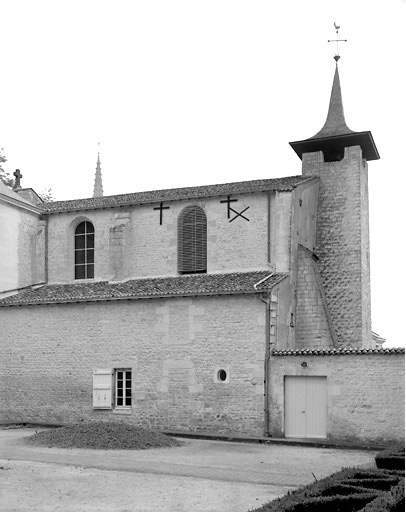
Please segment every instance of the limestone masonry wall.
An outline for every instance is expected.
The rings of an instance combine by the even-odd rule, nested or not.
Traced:
[[[402,441],[404,437],[404,420],[405,416],[404,397],[404,354],[352,354],[345,355],[301,355],[275,356],[271,359],[270,372],[270,416],[271,434],[276,437],[284,436],[284,411],[286,407],[284,389],[284,376],[327,376],[327,439],[343,442],[388,442],[394,440]],[[301,365],[304,361],[307,365],[304,369]]]
[[[296,349],[311,348],[332,348],[334,344],[330,328],[328,313],[327,307],[316,262],[312,259],[312,253],[303,247],[299,247],[298,264],[297,298],[296,313]]]
[[[18,288],[18,230],[20,215],[19,211],[6,205],[0,204],[0,219],[1,223],[0,236],[0,259],[1,263],[0,284],[0,291],[7,290],[12,290]]]
[[[367,163],[362,157],[362,152],[359,146],[345,148],[344,158],[337,162],[324,162],[322,151],[303,154],[303,174],[319,175],[320,179],[320,188],[317,223],[317,243],[315,251],[318,257],[321,276],[336,336],[338,346],[348,346],[368,348],[372,347],[371,329],[368,212],[367,181]]]
[[[0,204],[0,291],[12,290],[40,282],[44,282],[45,276],[44,250],[45,244],[45,234],[44,225],[40,223],[38,215],[22,208],[18,208],[5,204]]]
[[[195,430],[263,435],[264,399],[265,305],[255,296],[162,299],[7,308],[7,322],[0,322],[0,338],[2,342],[0,409],[0,420],[5,421],[67,423],[83,419],[122,420],[160,429]],[[131,368],[133,372],[133,406],[130,414],[121,415],[119,410],[93,410],[93,370],[100,368]],[[216,375],[219,369],[226,369],[229,381],[217,382]]]
[[[162,211],[162,224],[160,224],[160,210],[154,210],[159,204],[152,204],[116,209],[97,210],[79,213],[75,212],[53,215],[49,216],[49,282],[65,282],[74,280],[74,230],[81,221],[88,220],[95,225],[95,279],[107,280],[178,275],[177,264],[177,225],[179,215],[183,208],[192,204],[200,206],[205,211],[207,218],[207,273],[220,272],[231,272],[266,268],[268,264],[268,198],[267,193],[235,195],[236,202],[230,204],[237,213],[246,210],[240,217],[232,211],[228,212],[227,204],[222,202],[226,197],[207,198],[203,200],[175,201],[165,203],[166,210]],[[288,253],[285,242],[281,249],[286,261]],[[286,193],[287,199],[283,204],[289,210],[289,193]],[[288,240],[288,232],[283,240]],[[280,240],[279,233],[275,241]]]

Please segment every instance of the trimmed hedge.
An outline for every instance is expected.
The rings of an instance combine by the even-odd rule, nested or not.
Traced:
[[[252,512],[297,512],[309,510],[330,512],[339,511],[359,511],[364,505],[378,497],[383,492],[370,489],[362,488],[362,481],[371,479],[376,476],[377,479],[382,478],[381,471],[369,469],[366,472],[358,468],[347,468],[323,479],[288,493],[284,496],[266,504]],[[347,481],[356,479],[355,475],[364,477],[357,486],[347,485]],[[340,494],[332,495],[332,489]]]
[[[366,478],[358,480],[354,479],[350,479],[346,481],[346,485],[357,486],[364,488],[378,490],[389,491],[392,487],[397,485],[399,481],[399,478],[390,477],[392,478],[374,478],[368,479]]]
[[[354,494],[346,496],[340,496],[318,497],[310,498],[305,501],[291,506],[285,509],[286,512],[305,512],[309,511],[316,512],[340,512],[344,511],[349,512],[355,512],[359,511],[361,507],[368,503],[376,497],[376,493],[370,493],[366,494]]]
[[[402,472],[398,471],[374,469],[363,470],[358,468],[347,468],[326,478],[291,492],[282,497],[264,505],[252,512],[300,512],[304,511],[327,512],[357,512],[361,511],[376,512],[380,511],[385,512],[396,512],[404,508],[398,508],[404,501],[404,486],[402,489]],[[375,503],[374,508],[366,509],[371,503]],[[392,508],[384,508],[388,502]]]
[[[375,457],[375,461],[378,468],[397,470],[405,470],[405,448],[402,446],[395,446],[378,453]]]
[[[370,493],[371,489],[370,488],[362,487],[358,485],[354,485],[348,484],[348,486],[346,480],[344,484],[331,485],[326,489],[321,492],[321,496],[333,496],[337,495],[344,496],[348,496],[363,492]]]
[[[394,446],[381,452],[375,457],[377,468],[365,470],[357,468],[350,468],[344,469],[326,478],[289,493],[284,496],[266,504],[252,512],[345,512],[405,512],[404,446]]]
[[[405,508],[405,482],[404,477],[396,486],[392,487],[391,491],[382,496],[378,497],[366,505],[362,510],[362,512],[404,512]]]

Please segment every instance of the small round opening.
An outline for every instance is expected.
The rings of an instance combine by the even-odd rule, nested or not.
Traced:
[[[222,369],[218,371],[217,376],[219,381],[224,382],[227,378],[227,372],[223,369]]]

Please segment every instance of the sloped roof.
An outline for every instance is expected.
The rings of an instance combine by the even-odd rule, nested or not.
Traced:
[[[273,274],[268,270],[260,271],[220,274],[201,274],[154,278],[136,279],[118,283],[105,281],[99,282],[77,282],[69,284],[50,284],[22,290],[18,293],[0,300],[0,307],[29,305],[120,300],[202,295],[245,294],[259,293],[270,290],[288,275],[284,273]]]
[[[301,160],[303,153],[321,151],[328,153],[331,151],[343,151],[345,147],[355,146],[359,145],[362,149],[363,157],[368,160],[375,160],[380,158],[375,142],[370,131],[359,132],[355,132],[348,127],[345,120],[338,67],[336,61],[336,65],[331,94],[328,112],[326,120],[321,130],[313,136],[307,139],[299,141],[289,143]]]
[[[30,206],[33,206],[33,203],[32,203],[22,196],[7,186],[0,180],[0,194],[1,194],[12,199],[17,202],[24,203]]]
[[[187,199],[193,199],[216,196],[222,196],[234,194],[248,193],[271,190],[286,191],[291,190],[298,185],[315,178],[311,176],[292,176],[273,179],[257,180],[202,186],[158,190],[125,194],[110,196],[44,203],[41,207],[42,211],[46,214],[117,207],[118,206],[126,206]]]
[[[356,133],[348,127],[345,120],[342,98],[338,66],[336,63],[336,67],[332,87],[328,112],[325,123],[321,130],[310,139],[316,139],[333,136],[351,134]]]
[[[401,348],[377,348],[373,349],[361,348],[351,348],[329,349],[311,349],[289,350],[276,350],[272,352],[272,356],[307,356],[316,355],[320,356],[337,355],[350,355],[359,354],[363,355],[374,354],[386,354],[405,353],[405,348],[399,347]]]

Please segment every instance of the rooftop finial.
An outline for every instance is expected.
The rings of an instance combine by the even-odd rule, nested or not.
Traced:
[[[340,58],[339,52],[338,49],[338,43],[341,42],[347,42],[347,40],[342,39],[338,39],[338,34],[340,27],[334,21],[334,26],[336,30],[336,39],[332,40],[328,40],[328,42],[336,42],[336,54],[334,57],[334,58],[337,63]]]

